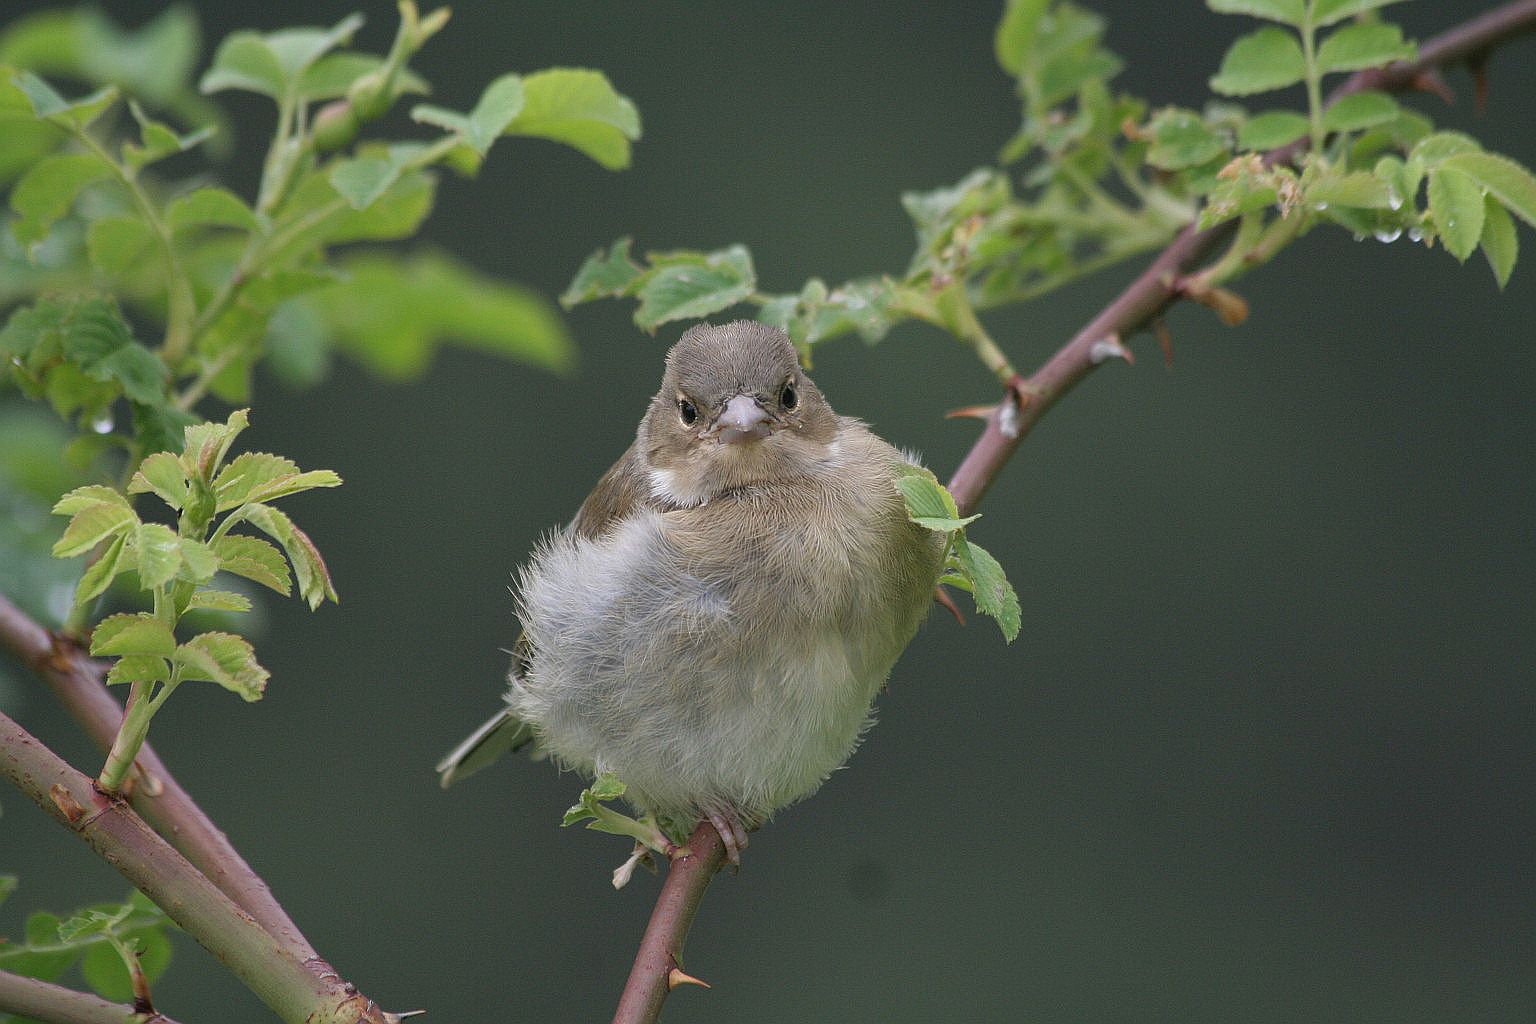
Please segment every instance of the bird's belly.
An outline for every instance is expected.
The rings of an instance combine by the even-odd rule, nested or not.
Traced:
[[[782,594],[782,561],[739,562],[729,575],[709,574],[666,542],[659,516],[641,515],[599,541],[557,538],[534,559],[521,586],[523,622],[535,653],[527,679],[514,679],[509,701],[517,714],[537,727],[544,747],[571,767],[618,774],[642,807],[679,818],[712,808],[733,810],[752,822],[811,792],[848,757],[868,720],[870,702],[917,623],[911,595],[881,593],[851,575],[852,568],[819,566],[789,595]]]

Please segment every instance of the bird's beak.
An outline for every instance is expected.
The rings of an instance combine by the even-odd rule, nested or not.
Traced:
[[[772,426],[768,413],[754,397],[742,394],[731,398],[714,426],[720,443],[734,444],[763,439],[771,433]]]

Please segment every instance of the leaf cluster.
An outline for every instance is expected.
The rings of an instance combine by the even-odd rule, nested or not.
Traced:
[[[41,910],[27,916],[21,941],[0,940],[0,970],[52,982],[76,966],[87,985],[103,999],[127,1003],[134,1001],[132,971],[141,973],[146,983],[153,984],[168,968],[173,953],[168,933],[174,926],[162,911],[136,890],[120,903],[103,903],[86,907],[65,918]],[[15,886],[15,877],[0,875],[0,903]],[[20,1018],[0,1017],[0,1023],[23,1024]]]
[[[466,114],[424,103],[410,111],[424,138],[368,138],[365,131],[405,97],[430,91],[409,61],[448,21],[446,8],[424,16],[406,1],[393,45],[384,55],[350,47],[363,18],[352,15],[329,27],[234,33],[220,43],[208,68],[194,80],[199,42],[195,18],[178,7],[135,32],[122,32],[99,13],[48,13],[21,20],[0,34],[0,188],[7,189],[9,213],[0,220],[0,308],[15,306],[0,336],[0,393],[9,383],[81,425],[81,459],[110,446],[126,448],[131,459],[174,448],[198,401],[208,392],[234,404],[249,399],[252,369],[263,358],[290,381],[313,382],[339,350],[392,377],[420,373],[439,343],[457,340],[496,355],[559,369],[573,359],[570,337],[555,307],[531,290],[498,282],[443,254],[379,247],[414,235],[433,205],[441,169],[472,176],[501,137],[541,138],[572,146],[608,169],[625,168],[641,128],[637,111],[597,70],[564,67],[494,79]],[[217,184],[198,160],[227,127],[210,98],[234,90],[270,98],[277,118],[257,194],[246,197]],[[42,74],[85,80],[92,90],[72,98]],[[372,323],[359,323],[358,311],[375,311]]]

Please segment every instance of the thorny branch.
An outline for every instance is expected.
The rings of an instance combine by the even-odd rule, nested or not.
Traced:
[[[1122,343],[1142,330],[1156,326],[1163,311],[1186,295],[1180,286],[1183,276],[1227,242],[1236,229],[1235,221],[1204,231],[1187,226],[1126,289],[1027,379],[1015,380],[948,484],[963,515],[973,511],[1031,427],[1061,398],[1102,362],[1127,355]],[[689,839],[690,857],[675,861],[669,869],[616,1014],[613,1024],[648,1024],[658,1019],[663,1001],[676,982],[672,974],[703,893],[724,859],[720,837],[705,823]],[[1436,91],[1438,68],[1467,62],[1478,72],[1489,51],[1514,38],[1536,31],[1536,0],[1515,0],[1421,43],[1417,59],[1354,74],[1332,93],[1329,100],[1366,89],[1401,91],[1417,88]],[[1270,162],[1294,159],[1298,148],[1286,147],[1268,155]]]

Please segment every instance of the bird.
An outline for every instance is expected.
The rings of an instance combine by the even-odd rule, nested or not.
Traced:
[[[689,328],[667,353],[662,383],[646,410],[632,445],[602,477],[569,524],[538,544],[513,588],[523,632],[514,647],[503,708],[437,764],[444,787],[523,746],[592,777],[610,772],[625,784],[625,800],[674,836],[684,836],[706,817],[716,827],[730,863],[738,865],[748,834],[780,809],[811,794],[848,759],[872,720],[872,702],[930,607],[943,560],[943,538],[910,521],[896,481],[917,460],[881,439],[858,419],[837,415],[800,364],[797,351],[783,330],[745,320]]]

